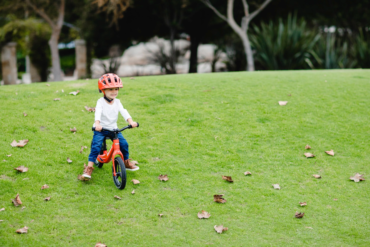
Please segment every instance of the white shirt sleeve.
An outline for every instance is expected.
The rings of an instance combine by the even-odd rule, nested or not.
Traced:
[[[132,118],[126,109],[123,108],[123,106],[120,101],[118,103],[119,111],[123,117],[126,121],[127,123],[127,119]]]
[[[97,102],[97,104],[95,110],[95,121],[99,120],[100,121],[101,121],[102,109],[102,103],[99,99]]]

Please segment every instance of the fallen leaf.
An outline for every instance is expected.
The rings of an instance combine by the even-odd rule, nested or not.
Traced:
[[[280,190],[280,188],[279,184],[273,184],[271,185],[275,188],[274,189]]]
[[[96,244],[95,247],[107,247],[107,245],[103,244],[100,242]]]
[[[80,153],[84,152],[83,151],[83,149],[87,149],[87,146],[81,146]]]
[[[353,180],[355,182],[364,181],[366,180],[362,177],[364,176],[358,173],[357,172],[354,176],[350,177],[350,180]]]
[[[46,189],[50,187],[46,184],[41,187],[42,191],[44,189]]]
[[[208,218],[211,216],[210,213],[207,212],[203,210],[200,212],[199,211],[197,215],[199,219]]]
[[[76,91],[68,93],[71,94],[75,96],[79,93],[79,90]]]
[[[1,208],[0,211],[0,212],[5,210],[5,208]]]
[[[27,144],[29,140],[27,139],[25,140],[20,140],[18,143],[16,140],[12,140],[14,141],[10,144],[12,147],[23,147]]]
[[[64,93],[64,92],[63,88],[61,91]]]
[[[95,112],[95,106],[94,108],[86,106],[85,105],[85,109],[89,112]]]
[[[252,175],[251,172],[247,171],[243,173],[245,174],[243,175]]]
[[[24,180],[28,180],[30,178],[23,178],[25,179],[21,179]]]
[[[5,220],[0,220],[0,222],[3,222]]]
[[[332,200],[336,201],[339,199],[335,198]]]
[[[161,214],[158,214],[159,217],[163,217],[165,215]]]
[[[6,162],[5,158],[3,161],[4,162]]]
[[[282,106],[286,105],[288,102],[289,101],[279,101],[279,105]]]
[[[292,94],[288,94],[289,98],[291,95]]]
[[[135,194],[135,190],[134,189],[131,193],[131,194]]]
[[[16,205],[16,207],[22,204],[21,200],[20,199],[19,195],[18,193],[14,199],[12,199],[12,201],[15,207]]]
[[[153,160],[156,161],[161,159],[158,157],[154,157]]]
[[[13,169],[16,170],[23,173],[23,172],[27,172],[28,170],[28,168],[23,166],[19,166],[19,167]]]
[[[18,95],[18,92],[17,92],[14,94]]]
[[[215,196],[214,194],[214,201],[220,203],[224,203],[227,201],[223,198],[223,194],[218,195],[217,193]]]
[[[46,201],[50,201],[51,197],[47,197],[43,199]]]
[[[23,210],[27,207],[24,206],[20,209]]]
[[[115,195],[114,198],[120,200],[122,199],[120,197]]]
[[[86,178],[83,176],[79,174],[78,177],[78,179],[82,181],[87,181],[91,179]]]
[[[50,84],[47,84],[45,85],[50,86]]]
[[[313,177],[315,177],[317,179],[321,179],[321,176],[317,174],[314,174]]]
[[[72,159],[71,161],[69,157],[67,157],[67,161],[68,163],[72,163]]]
[[[226,176],[222,175],[222,179],[228,181],[229,182],[233,182],[232,178],[230,177],[232,176]]]
[[[311,227],[306,227],[304,228],[313,229],[312,227]]]
[[[228,228],[223,227],[223,225],[218,226],[216,225],[215,224],[214,229],[215,229],[217,233],[221,234],[223,232],[228,230]]]
[[[71,133],[72,132],[76,132],[77,130],[75,126],[74,128],[70,128]]]
[[[10,157],[13,155],[11,154],[5,156]]]
[[[304,153],[304,154],[307,158],[311,158],[315,157],[315,155],[311,153]]]
[[[28,114],[27,115],[24,111],[23,113],[23,114],[25,118]]]
[[[307,206],[307,203],[305,202],[299,202],[299,203],[301,207],[306,206]]]
[[[334,156],[334,151],[332,150],[328,151],[325,151],[325,153],[327,153],[329,155]]]
[[[54,101],[60,101],[60,98],[54,98]]]
[[[23,233],[27,233],[28,227],[24,226],[26,227],[16,230],[16,233],[22,234]]]
[[[141,182],[139,180],[133,179],[134,180],[130,180],[132,181],[134,185],[139,184]]]
[[[304,214],[305,213],[297,212],[295,214],[296,219],[297,218],[303,218]]]
[[[308,149],[306,150],[311,149],[311,147],[310,145],[309,147],[308,143],[305,147],[305,149]]]
[[[168,181],[169,177],[168,179],[167,174],[164,175],[160,174],[158,178],[160,181]]]

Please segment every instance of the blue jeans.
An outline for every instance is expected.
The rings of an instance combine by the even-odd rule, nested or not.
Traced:
[[[112,140],[114,137],[114,133],[112,133],[108,131],[104,131],[98,132],[100,131],[94,131],[94,134],[91,145],[91,151],[89,156],[88,161],[95,162],[97,157],[100,153],[105,136],[106,137],[110,138]],[[120,149],[123,155],[125,160],[129,159],[129,148],[128,144],[126,140],[120,132],[118,135],[120,147]]]

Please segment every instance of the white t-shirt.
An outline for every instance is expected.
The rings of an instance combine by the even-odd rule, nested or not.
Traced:
[[[96,108],[95,111],[95,121],[98,120],[100,121],[100,125],[104,128],[109,129],[116,129],[117,127],[118,113],[119,111],[126,121],[127,123],[127,119],[131,118],[131,117],[127,110],[123,108],[123,107],[119,99],[115,98],[112,105],[110,105],[102,96],[97,102]],[[95,126],[95,122],[93,126],[94,128]]]

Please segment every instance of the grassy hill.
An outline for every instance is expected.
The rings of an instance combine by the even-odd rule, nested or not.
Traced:
[[[130,145],[130,157],[139,162],[140,171],[128,172],[128,181],[135,179],[141,181],[139,185],[128,183],[126,189],[121,191],[114,186],[111,173],[111,164],[105,164],[102,169],[95,168],[90,181],[82,182],[77,179],[90,152],[94,114],[86,111],[83,106],[94,107],[98,98],[97,80],[83,80],[71,82],[42,83],[0,87],[0,117],[2,132],[0,143],[0,209],[5,208],[0,214],[0,246],[94,246],[98,241],[110,246],[299,246],[370,246],[369,212],[370,196],[369,182],[370,178],[370,70],[332,70],[328,71],[301,71],[201,74],[127,78],[123,78],[124,86],[118,97],[136,122],[140,122],[140,128],[127,130],[123,133]],[[24,148],[10,147],[11,141],[29,139],[29,143]],[[355,182],[348,179],[357,172],[363,174],[367,181]],[[310,145],[315,158],[308,159],[304,156],[306,143]],[[197,219],[197,212],[204,210],[212,214],[209,219]],[[213,194],[224,194],[225,204],[213,202]],[[230,230],[218,235],[213,227],[222,224]],[[19,193],[23,204],[16,208],[11,201]],[[29,172],[19,173],[12,169],[22,165],[29,167]],[[20,235],[14,231],[25,226],[29,228],[28,233]],[[158,181],[159,174],[168,174],[169,182]],[[229,183],[222,179],[222,175],[232,176],[234,183]],[[295,212],[305,212],[301,220],[294,217]],[[123,128],[126,124],[120,115],[118,125]],[[324,152],[333,149],[336,156],[329,156]],[[287,106],[279,106],[277,101],[288,101]],[[281,190],[274,190],[272,184],[280,184]],[[76,97],[68,93],[77,90],[81,91]],[[76,135],[69,131],[74,127],[78,128]],[[320,174],[322,179],[314,179],[313,174]],[[300,207],[299,202],[307,202],[307,207]],[[89,147],[80,154],[81,145]],[[250,171],[252,176],[244,176],[244,171]],[[41,190],[43,184],[49,185],[49,189]],[[115,195],[120,196],[122,200],[113,199]],[[67,156],[74,162],[67,163]],[[52,200],[43,201],[49,195]]]

